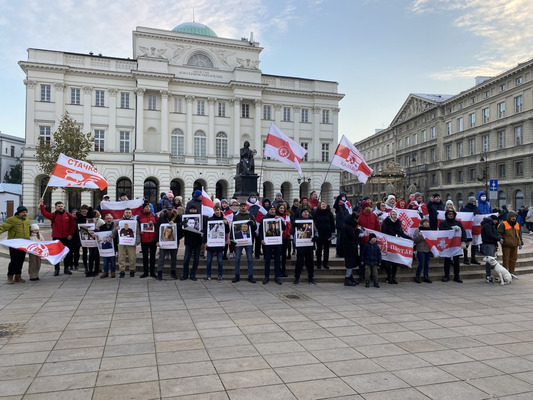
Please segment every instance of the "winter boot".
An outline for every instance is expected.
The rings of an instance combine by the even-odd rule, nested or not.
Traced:
[[[368,280],[366,280],[365,285],[366,288],[370,287],[370,281]]]
[[[162,281],[163,280],[162,275],[163,274],[162,271],[158,271],[157,274],[157,279],[158,281]],[[175,273],[174,274],[175,276]]]
[[[20,283],[24,283],[25,281],[21,276],[21,274],[16,274],[14,277],[14,281]]]
[[[253,277],[253,275],[249,275],[248,277],[248,281],[251,283],[256,283],[256,281]]]
[[[8,279],[7,280],[8,284],[14,284],[13,275],[8,275]]]
[[[64,274],[67,275],[72,275],[72,272],[68,269],[70,268],[64,268]]]
[[[178,278],[178,277],[175,270],[171,270],[171,274],[170,274],[172,279],[177,280]],[[159,275],[159,272],[158,273]]]
[[[421,283],[421,281],[420,276],[416,276],[415,278],[415,282],[417,283]]]
[[[374,280],[374,287],[379,288],[380,288],[380,286],[378,282],[378,280]]]
[[[240,275],[238,274],[237,273],[232,281],[232,283],[236,283],[240,281]]]
[[[344,284],[344,286],[356,286],[356,285],[355,281],[352,281],[351,277],[345,277]]]

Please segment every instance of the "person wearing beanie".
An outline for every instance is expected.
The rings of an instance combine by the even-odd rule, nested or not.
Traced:
[[[339,256],[344,257],[345,263],[345,275],[344,286],[355,286],[359,283],[353,278],[353,270],[360,265],[359,247],[361,230],[358,225],[358,214],[354,212],[345,218],[340,239],[340,243],[337,244],[337,249],[339,253]]]
[[[365,229],[370,229],[376,231],[380,231],[380,225],[379,220],[376,214],[372,210],[371,206],[372,204],[370,200],[364,200],[361,205],[361,211],[359,214],[359,226]],[[365,268],[363,264],[359,265],[359,277],[362,282],[365,276]],[[360,238],[361,246],[363,246],[368,242],[368,238],[366,235]]]
[[[431,198],[427,205],[428,209],[430,226],[431,230],[437,230],[438,224],[438,211],[444,211],[445,206],[441,199],[440,194],[434,193]]]
[[[413,198],[409,203],[407,208],[409,209],[416,210],[418,211],[420,218],[428,218],[429,216],[429,211],[427,206],[423,201],[423,197],[421,193],[420,192],[416,192],[413,197]]]
[[[387,214],[391,210],[396,207],[396,198],[394,195],[390,194],[387,198],[385,202],[386,208],[386,210]]]
[[[195,190],[193,194],[193,198],[191,200],[187,202],[185,209],[185,214],[189,214],[190,212],[191,206],[195,205],[194,206],[198,213],[201,213],[201,209],[202,204],[201,199],[202,195],[202,191],[200,190]]]
[[[499,224],[497,230],[502,237],[501,243],[502,249],[502,264],[504,268],[508,270],[512,277],[516,279],[515,272],[515,265],[516,265],[518,249],[522,249],[523,243],[521,228],[517,221],[517,214],[513,211],[509,211],[506,216],[506,219]]]
[[[398,215],[397,210],[393,209],[390,212],[388,217],[384,221],[381,227],[381,232],[392,236],[401,237],[407,239],[412,240],[412,238],[403,232],[402,225],[401,221],[398,219]],[[392,284],[398,284],[396,277],[397,270],[398,264],[394,262],[383,260],[382,265],[386,269],[387,275],[387,283]]]
[[[275,195],[275,198],[273,202],[272,203],[273,206],[276,207],[280,204],[284,202],[283,196],[281,192],[277,192]]]
[[[456,219],[457,213],[453,210],[445,210],[445,219],[441,222],[439,226],[439,230],[448,230],[461,231],[461,248],[464,250],[466,247],[466,238],[467,240],[466,232],[461,222]],[[451,265],[453,264],[454,272],[454,281],[460,283],[464,282],[460,278],[460,272],[459,255],[451,257],[444,257],[444,276],[442,279],[443,282],[447,282],[451,279],[449,277]]]
[[[29,254],[29,262],[28,273],[31,281],[39,281],[39,274],[41,266],[41,257],[33,254]],[[45,241],[44,237],[40,234],[39,225],[37,224],[31,224],[30,229],[30,240],[35,241]]]
[[[7,218],[5,222],[0,226],[0,234],[7,231],[8,233],[8,239],[30,239],[30,221],[27,217],[28,212],[27,208],[23,206],[19,206],[15,212],[14,216]],[[7,275],[9,284],[12,284],[16,282],[22,283],[26,281],[21,277],[22,269],[26,253],[25,251],[9,247],[10,259]]]
[[[454,204],[452,200],[447,200],[444,209],[444,211],[451,210],[455,211],[456,213],[456,209]]]
[[[464,253],[463,262],[465,265],[475,264],[479,265],[480,263],[475,259],[476,251],[476,246],[471,245],[472,238],[467,238],[466,245],[467,245],[466,249],[462,252]],[[479,209],[476,205],[476,199],[473,195],[468,198],[468,203],[463,206],[460,210],[460,212],[466,212],[473,213],[473,215],[477,215],[481,213]],[[469,261],[468,254],[468,246],[472,250],[470,252],[471,256]]]
[[[374,283],[374,287],[379,288],[378,277],[378,267],[382,261],[382,256],[376,235],[373,233],[368,234],[368,241],[363,247],[361,251],[361,263],[364,267],[364,271],[362,277],[365,281],[365,287],[369,288],[371,279]]]
[[[424,237],[420,231],[431,230],[430,223],[429,219],[424,218],[420,220],[419,226],[414,232],[413,237],[414,243],[416,247],[416,253],[418,260],[418,266],[416,271],[415,280],[416,283],[420,283],[422,282],[420,277],[423,270],[423,281],[427,283],[432,283],[429,277],[429,264],[431,256],[431,250],[426,242]]]
[[[149,276],[157,278],[155,271],[156,264],[157,238],[158,232],[154,231],[159,217],[152,215],[150,208],[150,203],[144,202],[141,213],[138,217],[138,221],[140,225],[141,245],[141,251],[143,258],[143,274],[140,275],[140,278],[145,278]]]
[[[484,218],[481,224],[481,233],[482,243],[481,247],[483,255],[488,256],[495,257],[496,251],[498,244],[502,239],[502,235],[498,232],[497,227],[499,223],[499,218],[495,215],[491,215],[488,217]],[[486,265],[486,283],[492,283],[491,270],[490,265],[487,261]]]

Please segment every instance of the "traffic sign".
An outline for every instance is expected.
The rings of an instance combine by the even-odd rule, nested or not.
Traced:
[[[498,180],[490,180],[489,190],[492,192],[496,192],[498,189]]]

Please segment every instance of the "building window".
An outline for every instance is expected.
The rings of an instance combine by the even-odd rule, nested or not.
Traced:
[[[81,92],[79,88],[71,88],[71,104],[76,105],[80,105],[81,103]]]
[[[498,134],[498,149],[502,149],[505,148],[505,132],[503,131],[499,131]]]
[[[430,152],[430,162],[432,163],[436,162],[436,153],[435,149],[431,149]]]
[[[330,122],[330,110],[322,110],[322,123],[325,124],[329,124]]]
[[[222,159],[223,158],[227,158],[228,156],[228,141],[226,133],[222,132],[218,132],[216,136],[216,158]]]
[[[328,162],[330,161],[329,156],[329,143],[322,143],[322,162]]]
[[[476,148],[475,143],[475,139],[469,139],[469,155],[475,155]]]
[[[405,139],[405,146],[406,148],[410,146],[410,138],[408,135]]]
[[[451,160],[451,145],[446,145],[445,149],[446,155],[446,160]]]
[[[200,130],[194,134],[194,156],[197,157],[206,157],[207,155],[207,145],[206,136],[205,132],[204,132]]]
[[[484,135],[483,137],[482,135],[482,151],[484,152],[488,152],[489,150],[489,137],[488,135]]]
[[[518,161],[516,162],[515,163],[515,177],[523,177],[524,175],[524,164],[522,161]]]
[[[457,130],[458,132],[462,132],[463,130],[463,118],[461,117],[457,119]]]
[[[518,126],[520,127],[515,127],[514,130],[515,145],[522,145],[522,126]]]
[[[462,183],[464,178],[464,171],[462,170],[458,170],[457,173],[457,182]]]
[[[469,118],[470,128],[476,127],[475,126],[475,113],[471,113],[470,115],[469,113]]]
[[[457,145],[457,157],[460,158],[458,157],[463,157],[463,142],[458,142]]]
[[[452,182],[452,174],[451,172],[447,172],[446,175],[446,182],[447,184],[451,184]]]
[[[398,150],[401,150],[403,147],[403,143],[402,139],[399,139],[398,142]]]
[[[498,178],[505,179],[506,177],[506,164],[500,164],[497,166],[498,174]]]
[[[116,195],[116,199],[119,200],[120,197],[119,197],[121,193],[126,193],[127,196],[130,200],[132,197],[132,192],[133,194],[131,180],[128,178],[119,178],[117,182],[116,187],[117,191]]]
[[[263,150],[263,152],[266,146],[266,139],[264,139],[263,142],[263,147],[262,145]],[[265,156],[263,153],[263,158],[264,156],[267,161],[268,160],[272,159],[269,157],[265,157]]]
[[[182,113],[182,99],[180,98],[174,98],[174,112],[177,113]]]
[[[469,171],[469,180],[472,182],[476,181],[476,169],[474,168],[470,168]]]
[[[484,123],[488,123],[489,121],[490,116],[489,112],[489,108],[485,108],[483,109],[482,110],[482,122]]]
[[[105,99],[104,94],[106,93],[102,90],[96,90],[95,93],[95,106],[100,107],[104,107],[105,103]]]
[[[174,156],[183,156],[184,154],[184,140],[185,140],[183,131],[177,128],[172,130],[171,135],[171,154]]]
[[[301,122],[304,123],[308,123],[309,121],[309,109],[304,108],[302,109],[301,110]]]
[[[505,102],[500,102],[502,103],[498,103],[497,106],[498,118],[500,119],[505,117]]]
[[[484,98],[489,98],[490,96],[490,91],[485,91],[484,94]]]
[[[249,104],[241,104],[241,118],[250,118],[250,115]]]
[[[288,122],[292,121],[291,120],[291,108],[289,107],[283,107],[283,121]]]
[[[263,108],[263,119],[266,120],[272,120],[272,107],[269,105],[264,105]]]
[[[121,92],[120,97],[120,108],[125,109],[129,109],[130,107],[129,108],[130,93],[126,92]]]
[[[11,157],[15,157],[15,146],[10,146],[10,155]]]
[[[431,179],[432,185],[437,185],[438,181],[437,183],[437,173],[436,175],[435,173],[431,175]]]
[[[519,77],[517,77],[515,81],[515,85],[517,86],[522,84],[523,82],[523,77],[521,76]]]
[[[436,135],[436,127],[434,126],[430,128],[430,140],[435,139]]]
[[[514,98],[515,112],[515,113],[519,113],[522,112],[523,102],[522,96],[521,95]]]
[[[51,141],[51,127],[49,126],[39,126],[39,137],[40,141],[46,145],[50,145]]]
[[[148,110],[156,110],[157,104],[157,97],[154,95],[148,95]]]
[[[51,100],[51,85],[45,84],[41,84],[41,95],[40,97],[42,102],[50,102]]]
[[[472,97],[470,100],[470,104],[475,104],[476,99],[474,98],[476,97]]]
[[[418,144],[418,134],[416,133],[414,134],[413,135],[413,144],[414,146]]]
[[[506,90],[506,84],[501,84],[499,87],[499,91],[502,92]]]
[[[95,129],[94,132],[94,151],[97,152],[104,152],[104,130],[99,129]]]
[[[451,122],[446,122],[446,135],[449,136],[451,135],[452,131],[451,126]]]
[[[130,132],[128,131],[120,131],[119,136],[120,143],[119,146],[119,152],[122,153],[129,153],[130,151]]]
[[[309,143],[307,142],[301,142],[300,144],[302,148],[304,148],[307,152],[302,160],[303,161],[308,161],[308,147]]]
[[[424,150],[421,154],[421,159],[422,165],[425,165],[427,162],[426,152]]]
[[[218,102],[218,116],[221,117],[225,117],[226,115],[226,103],[224,102]]]
[[[427,134],[426,130],[422,130],[422,143],[425,143],[427,140]]]
[[[197,115],[205,115],[205,101],[201,100],[198,100],[197,103]]]
[[[191,66],[207,68],[214,68],[214,65],[211,59],[207,56],[203,54],[195,54],[188,59],[187,65]]]

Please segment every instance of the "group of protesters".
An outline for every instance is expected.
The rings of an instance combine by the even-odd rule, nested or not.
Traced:
[[[475,197],[469,197],[467,203],[458,211],[486,215],[481,224],[482,245],[473,244],[457,215],[457,210],[451,200],[444,202],[438,193],[434,193],[426,204],[421,193],[414,193],[407,199],[397,198],[393,193],[374,205],[368,197],[353,208],[344,193],[340,193],[331,206],[313,191],[308,197],[295,198],[290,205],[279,191],[271,201],[252,192],[245,202],[213,198],[212,217],[200,218],[201,226],[196,227],[188,226],[192,216],[202,214],[202,191],[196,189],[191,200],[184,204],[182,198],[171,191],[161,193],[161,198],[155,206],[145,200],[138,215],[134,215],[130,208],[123,209],[122,229],[118,220],[99,205],[94,208],[84,205],[74,213],[66,212],[63,202],[56,202],[54,212],[47,211],[42,198],[38,201],[40,214],[51,222],[52,240],[58,240],[70,250],[63,260],[64,274],[71,275],[72,271],[80,268],[80,257],[86,277],[115,278],[124,279],[127,269],[131,278],[136,276],[136,248],[140,244],[144,269],[139,278],[151,277],[162,281],[165,258],[170,257],[170,278],[196,281],[200,258],[206,258],[207,268],[205,280],[211,280],[213,259],[216,259],[216,280],[223,281],[224,260],[234,259],[234,284],[241,280],[240,267],[243,249],[246,255],[248,283],[257,283],[254,274],[254,260],[263,256],[263,284],[268,284],[271,276],[271,263],[274,263],[274,282],[281,286],[283,277],[288,277],[286,263],[292,256],[296,256],[293,284],[299,284],[304,266],[307,271],[307,282],[315,286],[314,269],[329,269],[330,246],[336,236],[336,256],[344,259],[346,271],[344,286],[355,286],[361,283],[379,288],[378,267],[385,270],[387,284],[398,284],[397,273],[400,264],[384,258],[376,233],[406,239],[412,242],[418,262],[414,278],[417,283],[432,282],[429,275],[429,264],[434,255],[425,238],[424,231],[449,230],[460,232],[463,264],[479,264],[477,254],[494,256],[499,245],[502,249],[503,264],[514,277],[518,249],[524,244],[517,213],[505,209],[492,208],[483,190]],[[8,237],[43,241],[38,224],[30,224],[25,206],[20,206],[16,213],[0,226],[0,233],[8,231]],[[106,242],[99,247],[84,247],[78,231],[80,224],[93,223],[95,232],[107,232],[113,244]],[[21,276],[25,251],[9,247],[11,260],[8,269],[8,283],[25,282]],[[416,210],[421,218],[418,228],[410,235],[402,229],[402,223],[398,217],[402,209]],[[449,281],[453,266],[453,281],[461,283],[459,255],[444,258],[443,282]],[[312,245],[298,246],[296,227],[298,221],[313,221]],[[207,223],[215,220],[223,224],[224,243],[214,246],[209,245]],[[40,257],[30,254],[28,272],[32,281],[39,280]],[[262,221],[276,221],[281,243],[266,240],[269,234]],[[169,228],[168,238],[176,242],[175,249],[162,245],[159,233],[162,225]],[[178,276],[177,253],[182,238],[185,246],[182,273]],[[232,228],[235,223],[247,226],[239,231],[240,238],[250,237],[251,241],[238,242]],[[99,255],[104,246],[115,249],[111,254]],[[135,239],[127,244],[121,242],[121,236],[130,236]],[[486,282],[492,281],[488,263],[486,267]],[[60,264],[54,265],[54,276],[60,275]],[[444,212],[444,220],[437,219],[439,211]],[[120,201],[129,201],[125,193],[120,196]],[[150,226],[154,229],[144,230],[140,226]],[[124,229],[124,222],[130,221],[130,226]],[[110,201],[106,194],[102,201]],[[100,257],[104,265],[100,269]]]

